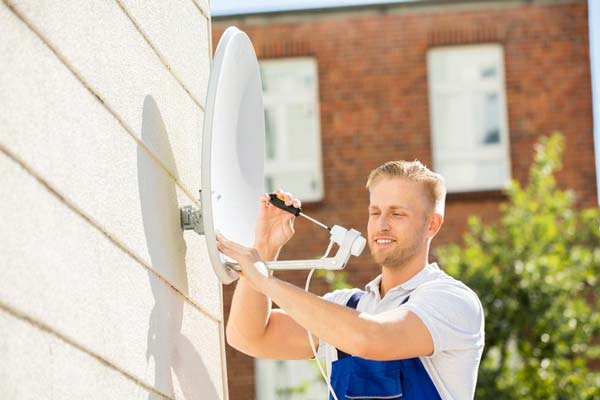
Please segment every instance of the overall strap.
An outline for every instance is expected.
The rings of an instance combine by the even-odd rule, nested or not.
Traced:
[[[349,299],[346,304],[346,306],[352,308],[352,309],[356,309],[359,301],[361,297],[365,294],[365,293],[366,292],[358,290],[360,291],[355,292]]]
[[[349,299],[346,304],[346,306],[352,308],[352,309],[356,309],[359,301],[360,299],[365,293],[366,292],[360,290],[356,292],[349,298]],[[351,356],[341,350],[336,348],[338,357],[338,360]]]
[[[356,309],[359,301],[361,297],[365,294],[365,293],[366,292],[358,290],[360,291],[355,292],[349,299],[346,304],[346,306],[352,308],[352,309]],[[341,350],[336,348],[338,357],[338,360],[351,356]],[[409,300],[410,296],[407,296],[401,304],[402,305],[406,303]]]

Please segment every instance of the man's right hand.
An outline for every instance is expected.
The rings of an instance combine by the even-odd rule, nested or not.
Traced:
[[[255,246],[264,261],[268,261],[276,259],[282,247],[290,240],[294,233],[294,225],[295,216],[272,205],[268,194],[264,194],[260,199],[260,209],[255,231]],[[284,192],[280,189],[273,192],[284,199],[286,205],[292,205],[297,208],[301,207],[301,201],[296,199],[288,192]]]

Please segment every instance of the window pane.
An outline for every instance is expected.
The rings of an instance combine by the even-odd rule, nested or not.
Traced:
[[[270,108],[265,108],[265,124],[266,156],[267,160],[272,160],[276,158],[276,148],[277,144],[275,132],[275,125],[273,113]]]
[[[312,104],[292,104],[287,109],[288,153],[290,160],[304,160],[310,162],[315,162],[315,152],[319,150],[315,142],[316,138],[312,133],[316,124],[315,118],[314,107]]]
[[[468,96],[458,93],[449,93],[436,96],[433,111],[436,116],[434,123],[434,128],[436,132],[435,141],[436,150],[446,152],[475,147],[472,137],[472,121],[469,117],[472,113],[471,105]]]
[[[326,385],[318,370],[314,360],[289,361],[258,359],[255,362],[256,384],[256,398],[260,400],[325,400],[329,397]]]
[[[486,145],[496,144],[500,143],[500,108],[499,97],[497,93],[482,94],[479,99],[482,106],[482,124],[480,127],[479,133],[480,143]]]
[[[491,160],[471,162],[467,161],[453,160],[454,161],[440,164],[438,170],[445,178],[448,191],[454,191],[485,190],[494,189],[509,183],[509,179],[508,167],[504,160]]]
[[[497,69],[495,65],[489,65],[481,68],[481,78],[486,79],[495,79],[497,76]]]
[[[281,188],[295,194],[303,201],[312,201],[320,199],[321,186],[319,181],[319,177],[315,173],[313,169],[307,168],[303,170],[299,169],[292,172],[272,172],[268,173],[270,181],[267,183],[270,183],[274,189]]]
[[[263,90],[268,92],[273,91],[281,92],[282,91],[288,92],[313,90],[315,86],[315,82],[316,78],[314,64],[312,60],[278,60],[276,61],[262,61],[260,67]]]
[[[276,189],[273,177],[270,175],[265,174],[265,190],[269,193],[273,193]]]
[[[269,85],[268,81],[267,74],[263,65],[259,65],[259,69],[261,78],[261,83],[263,92],[266,92],[268,89]]]

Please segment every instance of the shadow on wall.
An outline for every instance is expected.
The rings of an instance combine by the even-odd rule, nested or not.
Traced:
[[[191,341],[181,333],[184,304],[183,298],[149,272],[149,276],[154,298],[155,304],[150,316],[146,357],[149,362],[151,356],[154,361],[155,376],[154,387],[161,391],[170,395],[174,393],[173,379],[177,380],[185,399],[218,399],[218,394],[210,379],[207,368]],[[188,288],[185,258],[186,248],[180,227],[180,217],[174,180],[149,155],[142,147],[138,146],[137,152],[138,170],[138,180],[144,229],[152,266],[160,275],[171,277],[176,282],[184,282],[179,289],[184,293],[188,293]],[[142,119],[142,140],[147,147],[159,152],[158,156],[177,175],[173,154],[166,130],[157,104],[151,96],[145,96]],[[149,399],[163,398],[155,394],[150,394]]]

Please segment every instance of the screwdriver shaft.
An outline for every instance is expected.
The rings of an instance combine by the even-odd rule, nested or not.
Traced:
[[[299,215],[322,227],[327,230],[331,229],[329,227],[313,218],[312,218],[301,212],[300,211]]]
[[[329,231],[331,228],[322,223],[308,216],[302,212],[300,208],[297,208],[292,205],[286,205],[283,197],[273,193],[269,194],[270,199],[270,203],[276,207],[288,212],[296,216],[300,215],[305,218],[319,226]]]

